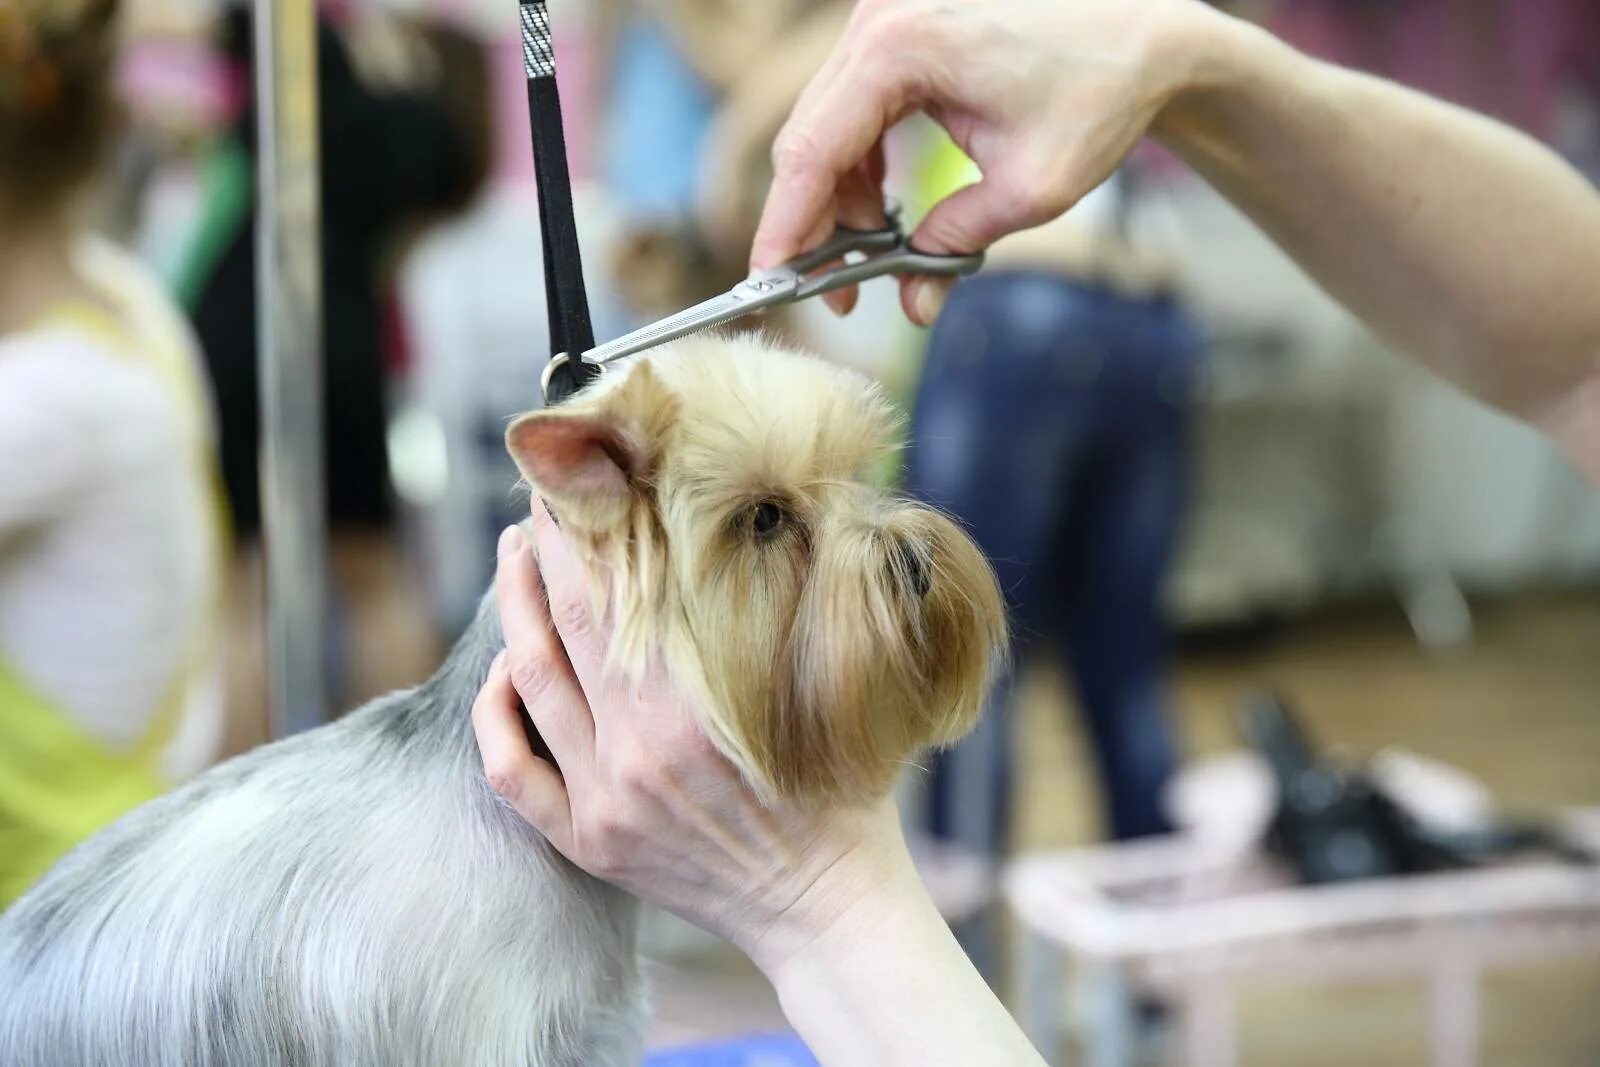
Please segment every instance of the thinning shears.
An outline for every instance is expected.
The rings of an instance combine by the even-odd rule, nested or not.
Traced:
[[[884,227],[867,230],[839,226],[824,244],[774,268],[752,274],[725,293],[581,353],[581,362],[603,369],[612,362],[696,332],[722,325],[740,318],[887,275],[913,274],[963,276],[977,271],[984,262],[983,254],[938,255],[919,252],[911,247],[900,223],[898,207],[892,204],[886,207]],[[543,373],[544,389],[548,397],[552,373],[571,357],[565,352],[554,356]],[[820,269],[834,262],[840,265],[824,270]]]

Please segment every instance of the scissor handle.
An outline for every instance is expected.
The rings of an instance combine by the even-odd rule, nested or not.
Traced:
[[[800,300],[854,285],[889,274],[898,275],[914,274],[964,276],[976,272],[984,263],[984,253],[965,255],[940,255],[919,252],[908,245],[900,244],[887,251],[840,267],[809,279],[801,279],[793,299]]]
[[[818,247],[786,261],[782,267],[802,275],[830,263],[844,258],[851,253],[868,254],[891,251],[902,243],[903,235],[896,220],[892,218],[883,228],[866,230],[837,226],[830,238]]]
[[[888,274],[968,275],[981,268],[984,255],[937,255],[918,252],[908,245],[899,223],[898,206],[886,205],[886,224],[880,229],[862,230],[839,226],[824,244],[775,268],[753,274],[725,293],[580,354],[582,363],[600,367],[659,344],[777,306],[835,290]],[[564,353],[551,361],[543,381],[548,396],[555,380],[551,375],[569,358]],[[841,264],[807,279],[806,274],[833,263]]]

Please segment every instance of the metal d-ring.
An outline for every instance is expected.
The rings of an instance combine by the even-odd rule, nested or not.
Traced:
[[[551,382],[555,371],[570,361],[568,353],[563,352],[555,354],[548,362],[541,374],[541,387],[542,393],[548,404]],[[587,365],[594,368],[596,378],[607,370],[604,364],[589,363],[585,361]]]

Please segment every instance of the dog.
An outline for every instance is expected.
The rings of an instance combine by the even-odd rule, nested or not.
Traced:
[[[0,1061],[11,1067],[351,1067],[355,1065],[598,1067],[636,1063],[642,1048],[643,991],[635,955],[637,901],[569,865],[489,788],[474,743],[469,710],[504,639],[489,599],[436,675],[416,689],[383,697],[336,722],[233,759],[126,816],[73,851],[0,919]],[[1006,637],[1001,593],[973,542],[946,516],[864,484],[859,473],[891,446],[896,423],[880,391],[856,374],[758,340],[696,336],[609,372],[566,406],[530,412],[510,424],[506,442],[532,490],[546,501],[588,572],[596,603],[612,620],[611,668],[635,672],[656,655],[700,710],[700,727],[761,797],[809,805],[853,805],[884,796],[903,767],[925,749],[954,742],[972,726]]]

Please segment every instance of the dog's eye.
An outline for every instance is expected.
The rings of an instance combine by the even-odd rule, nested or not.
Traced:
[[[751,508],[748,515],[749,528],[758,536],[769,536],[782,527],[787,520],[787,515],[782,506],[773,501],[764,501]]]

